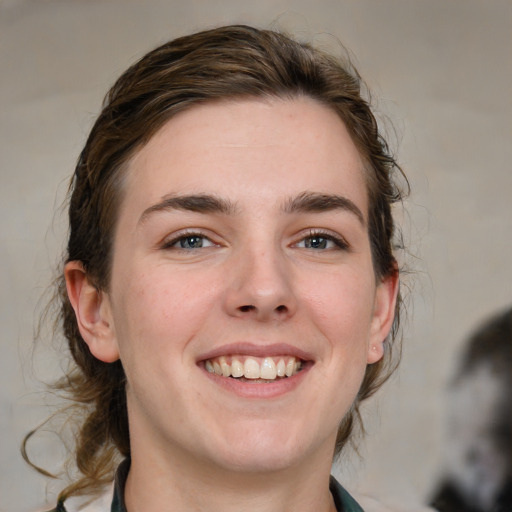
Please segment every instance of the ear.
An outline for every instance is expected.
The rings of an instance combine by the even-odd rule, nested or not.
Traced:
[[[399,286],[399,274],[397,269],[393,273],[383,278],[377,286],[370,334],[370,342],[368,348],[367,363],[371,364],[380,360],[384,354],[384,342],[390,331],[395,317],[395,310]]]
[[[77,323],[81,336],[87,344],[92,355],[104,362],[113,362],[119,359],[119,354],[112,316],[110,303],[108,295],[94,286],[89,279],[80,261],[71,261],[65,265],[64,271],[68,297],[75,312]]]

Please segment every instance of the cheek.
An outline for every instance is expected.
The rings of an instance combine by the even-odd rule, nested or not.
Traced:
[[[332,343],[345,345],[349,348],[354,349],[361,345],[362,340],[367,341],[372,318],[375,295],[375,285],[373,279],[373,274],[357,272],[349,268],[322,276],[315,275],[315,279],[307,278],[303,284],[304,294],[317,325]]]
[[[145,352],[145,360],[152,353],[162,354],[171,353],[184,347],[204,321],[204,317],[212,307],[214,287],[202,287],[200,278],[189,276],[185,273],[161,272],[132,274],[129,282],[119,288],[118,299],[115,312],[116,320],[116,331],[122,359],[132,354]]]

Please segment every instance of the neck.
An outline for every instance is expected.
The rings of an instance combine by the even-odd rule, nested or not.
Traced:
[[[309,459],[307,464],[299,464],[293,467],[274,471],[247,471],[231,470],[209,464],[204,461],[195,461],[187,454],[176,453],[165,455],[160,451],[138,453],[132,449],[132,463],[125,488],[125,500],[128,512],[152,512],[170,510],[177,512],[205,511],[212,512],[238,512],[242,510],[249,512],[330,512],[335,510],[329,489],[330,457],[322,457],[324,463]]]

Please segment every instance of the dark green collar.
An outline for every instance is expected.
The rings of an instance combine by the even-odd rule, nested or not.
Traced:
[[[334,500],[337,512],[364,512],[360,505],[356,502],[352,496],[343,488],[335,478],[331,474],[330,481],[330,490]]]
[[[332,475],[330,478],[330,491],[332,493],[337,512],[365,512],[358,504],[342,486],[337,481]],[[124,488],[131,462],[127,459],[120,464],[116,473],[113,498],[111,508],[111,512],[126,512],[126,508],[124,502]],[[56,509],[49,512],[67,512],[63,504],[60,502]]]

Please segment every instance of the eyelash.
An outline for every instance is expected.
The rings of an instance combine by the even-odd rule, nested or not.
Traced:
[[[188,248],[180,247],[173,247],[181,241],[184,240],[196,237],[210,242],[211,246],[219,245],[214,242],[207,236],[203,233],[194,231],[185,231],[187,232],[182,232],[174,236],[169,240],[165,240],[162,245],[162,249],[173,249],[186,251],[190,251],[196,249],[200,249],[203,247],[196,248],[192,247]]]
[[[349,250],[350,246],[344,238],[336,234],[318,230],[311,230],[293,245],[297,246],[300,243],[310,239],[322,239],[328,242],[333,242],[336,247],[332,248],[326,248],[304,247],[306,249],[314,251],[319,250],[331,250],[335,249],[344,250]],[[174,249],[186,251],[190,251],[196,249],[201,249],[204,247],[192,247],[188,248],[182,247],[173,247],[181,241],[195,237],[206,240],[210,243],[207,247],[218,245],[203,233],[195,231],[185,231],[174,236],[169,240],[164,241],[162,245],[162,249]]]
[[[346,250],[350,250],[350,246],[344,238],[337,234],[331,233],[332,232],[327,233],[324,231],[314,230],[310,230],[306,236],[302,237],[296,245],[301,242],[311,239],[315,238],[320,239],[325,239],[326,241],[330,241],[334,243],[336,247],[332,249]],[[311,250],[319,250],[311,247],[305,247],[306,249]],[[329,250],[327,247],[323,250]]]

